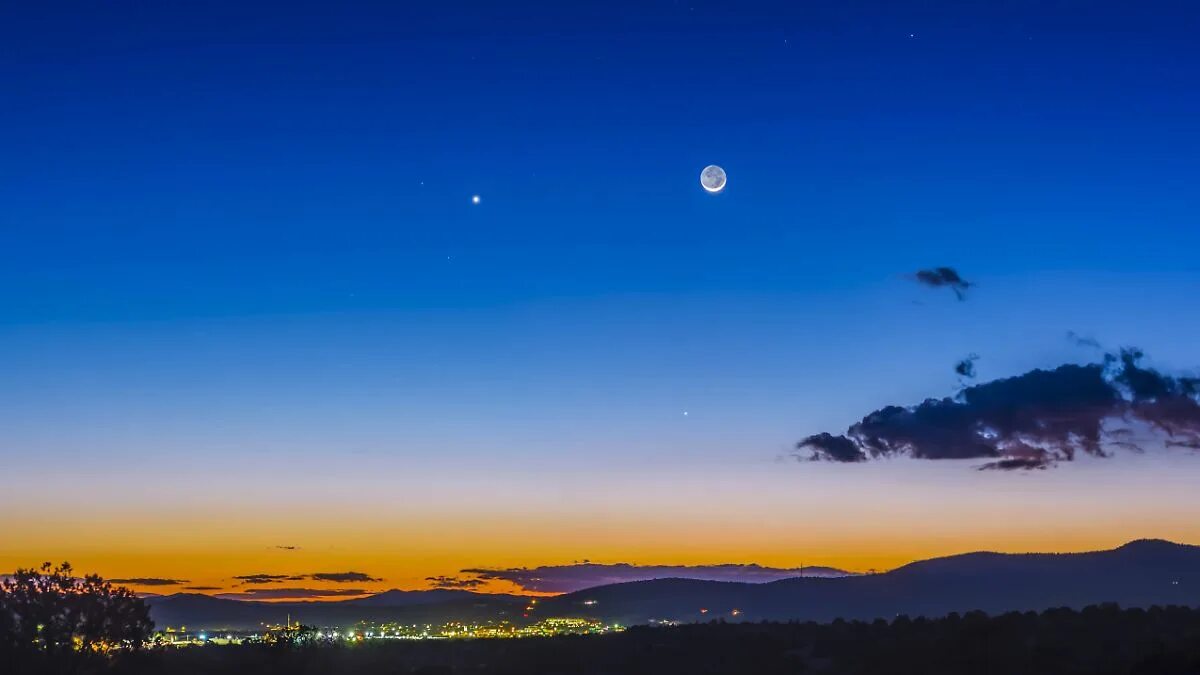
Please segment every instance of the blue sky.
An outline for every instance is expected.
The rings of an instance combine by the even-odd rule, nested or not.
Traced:
[[[500,458],[531,472],[705,465],[722,477],[777,458],[800,436],[850,423],[876,407],[953,393],[953,362],[974,351],[985,380],[1099,356],[1065,340],[1070,329],[1114,347],[1136,343],[1168,371],[1195,367],[1200,138],[1200,51],[1194,43],[1198,12],[1184,3],[795,3],[785,7],[696,1],[633,3],[495,3],[263,4],[36,4],[2,9],[0,74],[9,103],[0,108],[0,449],[22,471],[52,457],[108,468],[199,457],[244,462],[256,457],[372,457],[437,478],[453,456],[456,475],[482,480]],[[907,279],[917,268],[951,264],[977,284],[965,302]],[[729,171],[728,190],[708,196],[696,180],[709,162]],[[152,480],[187,482],[172,470]]]

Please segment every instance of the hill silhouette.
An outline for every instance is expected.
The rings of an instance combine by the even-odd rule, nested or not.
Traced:
[[[452,589],[438,589],[409,591],[397,589],[393,589],[371,596],[342,601],[342,604],[366,607],[406,607],[458,602],[498,602],[507,600],[516,603],[524,602],[522,597],[504,594],[484,594],[466,590]]]
[[[901,615],[934,617],[975,610],[995,613],[1115,603],[1125,607],[1147,607],[1153,605],[1200,605],[1200,547],[1159,540],[1138,540],[1112,550],[1065,554],[976,552],[914,562],[886,573],[838,578],[801,577],[760,584],[679,579],[664,579],[607,585],[541,600],[530,617],[581,616],[630,625],[659,621],[694,622],[723,618],[728,621],[871,619]],[[518,596],[485,594],[459,590],[393,591],[346,601],[269,603],[228,600],[193,594],[180,594],[148,599],[154,620],[161,626],[249,627],[284,621],[287,615],[311,625],[345,625],[360,620],[391,620],[433,624],[452,619],[521,619],[526,600]]]
[[[814,620],[890,618],[902,614],[931,617],[977,609],[990,613],[1044,609],[1050,607],[1075,607],[1111,602],[1130,607],[1177,604],[1200,605],[1200,547],[1157,540],[1139,540],[1109,551],[1066,554],[1010,554],[978,552],[914,562],[886,573],[833,579],[797,578],[759,585],[670,579],[614,585],[563,595],[543,602],[538,613],[581,615],[636,625],[654,620],[705,621],[722,617],[728,620]]]

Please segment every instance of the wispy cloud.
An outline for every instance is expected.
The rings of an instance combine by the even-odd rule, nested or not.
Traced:
[[[1079,347],[1089,348],[1099,350],[1103,349],[1103,348],[1099,341],[1092,337],[1080,335],[1074,331],[1068,331],[1066,335],[1067,339],[1075,345]]]
[[[953,267],[938,267],[919,270],[913,274],[913,280],[920,284],[933,288],[950,288],[960,301],[965,299],[966,292],[973,284],[965,280]]]
[[[167,578],[145,577],[136,577],[134,578],[119,578],[107,579],[111,583],[120,585],[163,586],[180,585],[189,583],[189,580]]]
[[[954,371],[957,375],[964,380],[973,379],[977,376],[975,362],[980,359],[979,355],[973,353],[955,363]]]

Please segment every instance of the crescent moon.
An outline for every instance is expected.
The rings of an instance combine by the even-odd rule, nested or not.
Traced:
[[[710,193],[718,193],[722,191],[726,185],[727,181],[727,177],[725,172],[720,166],[714,165],[709,165],[702,170],[700,178],[700,182],[703,189]]]

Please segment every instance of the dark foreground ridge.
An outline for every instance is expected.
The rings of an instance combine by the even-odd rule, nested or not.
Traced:
[[[598,636],[510,640],[458,640],[370,643],[336,646],[209,646],[138,654],[117,663],[110,672],[132,675],[167,673],[172,675],[302,673],[312,675],[373,674],[471,675],[772,675],[814,673],[833,675],[959,675],[977,673],[995,675],[1176,675],[1200,673],[1200,610],[1179,607],[1123,610],[1109,604],[1079,611],[1064,609],[990,616],[977,612],[931,620],[901,616],[890,621],[813,623],[713,623],[666,627],[637,627],[621,633]]]

